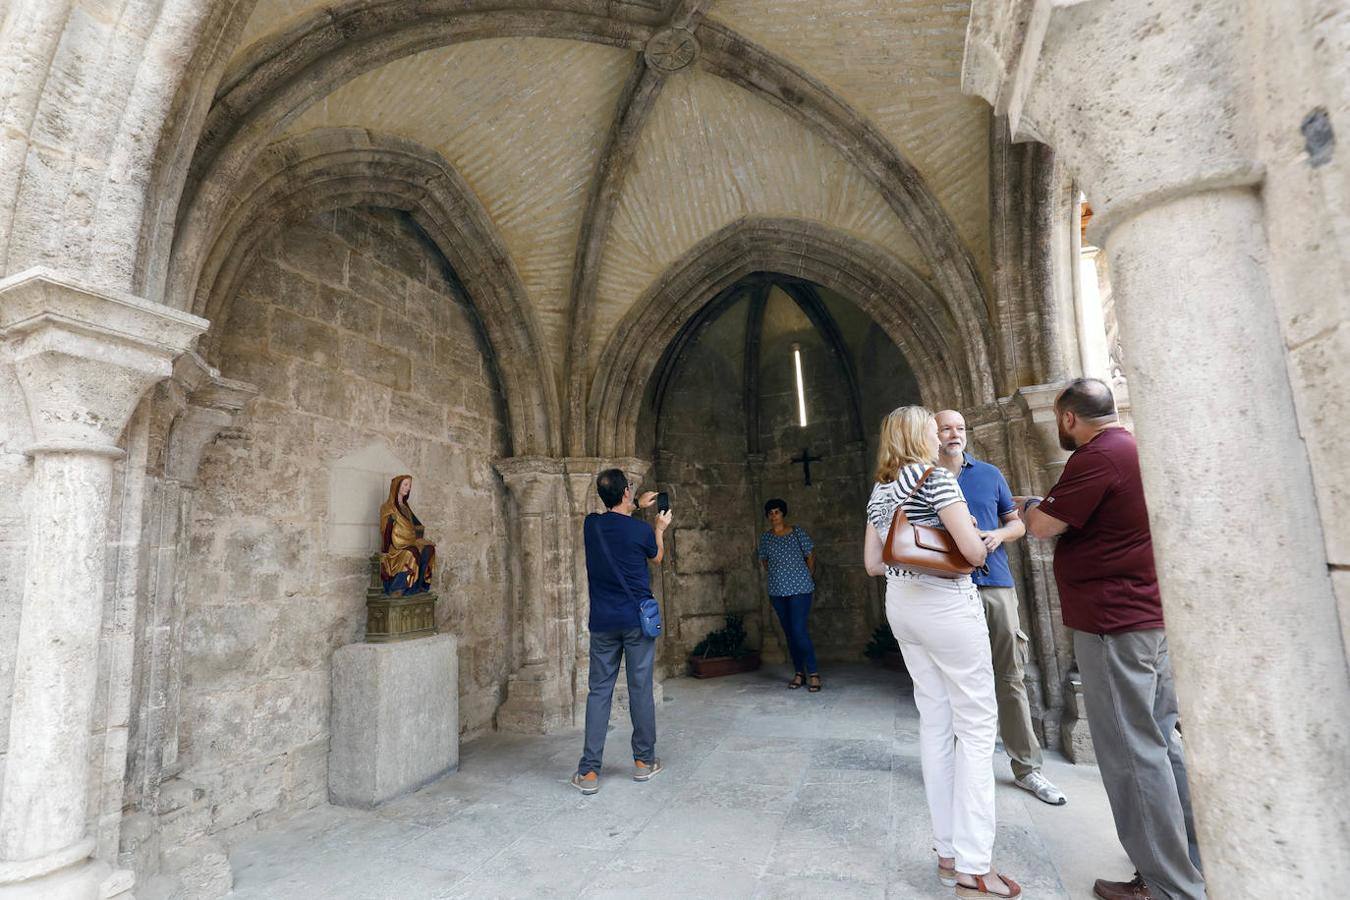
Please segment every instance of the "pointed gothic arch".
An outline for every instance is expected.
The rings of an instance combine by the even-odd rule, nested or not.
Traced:
[[[632,456],[636,451],[639,407],[668,347],[698,314],[730,287],[755,272],[770,272],[813,281],[854,302],[878,324],[911,363],[927,402],[969,409],[996,398],[988,352],[989,321],[982,313],[943,298],[909,268],[860,239],[814,222],[756,217],[733,223],[700,242],[672,266],[628,313],[609,338],[588,396],[589,450],[595,456]]]
[[[539,329],[518,273],[484,208],[462,177],[435,151],[407,139],[373,133],[360,128],[319,129],[271,144],[258,158],[238,194],[238,200],[207,240],[185,249],[173,261],[182,283],[196,285],[189,302],[191,309],[214,323],[208,338],[208,355],[217,341],[231,302],[255,249],[286,223],[331,210],[357,206],[379,206],[407,212],[450,263],[480,318],[500,374],[510,424],[513,451],[518,454],[551,454],[559,446],[557,390],[536,362],[545,354]]]

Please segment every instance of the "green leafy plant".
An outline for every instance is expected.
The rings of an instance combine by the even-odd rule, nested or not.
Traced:
[[[741,616],[727,614],[724,627],[711,632],[695,646],[692,656],[705,658],[731,657],[738,659],[754,651],[745,646],[747,635]]]
[[[900,649],[899,645],[891,630],[888,622],[884,621],[874,630],[871,638],[864,651],[865,656],[870,659],[880,659],[890,653],[898,653]]]

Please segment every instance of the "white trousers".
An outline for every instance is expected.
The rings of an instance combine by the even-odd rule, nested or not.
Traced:
[[[981,875],[991,870],[995,827],[993,758],[999,721],[988,629],[979,592],[969,579],[948,579],[906,572],[887,576],[886,613],[914,685],[914,696],[920,719],[920,743],[922,770],[936,848],[941,857],[955,857],[958,872]]]

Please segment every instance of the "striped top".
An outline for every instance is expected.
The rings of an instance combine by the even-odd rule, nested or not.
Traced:
[[[922,488],[906,499],[929,466],[920,462],[901,467],[894,482],[875,484],[867,505],[867,518],[875,527],[884,545],[896,507],[904,498],[904,512],[912,524],[942,527],[938,511],[955,503],[966,501],[955,476],[943,466],[936,465]]]

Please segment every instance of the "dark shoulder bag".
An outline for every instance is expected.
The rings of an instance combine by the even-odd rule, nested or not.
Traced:
[[[888,565],[947,578],[957,578],[971,574],[976,568],[966,560],[949,533],[943,528],[910,523],[903,509],[904,502],[917,493],[936,467],[929,467],[909,494],[897,504],[883,550],[883,560]]]
[[[612,573],[624,590],[629,599],[636,605],[641,629],[644,635],[649,638],[659,637],[662,631],[660,607],[653,597],[645,597],[640,600],[636,598],[616,562],[599,526],[599,514],[591,513],[586,518],[586,524],[594,526],[596,542],[600,545],[609,563]]]

